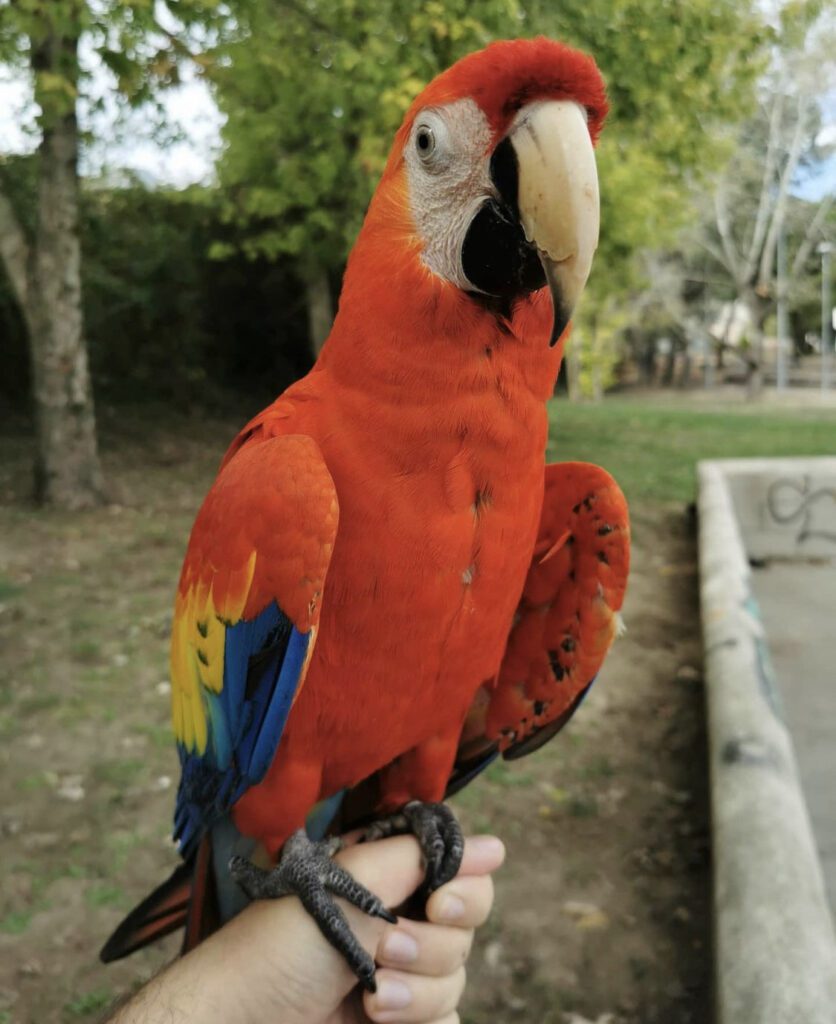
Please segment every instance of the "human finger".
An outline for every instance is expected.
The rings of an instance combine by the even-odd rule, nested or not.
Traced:
[[[466,961],[471,949],[473,938],[472,929],[419,922],[400,917],[397,925],[386,925],[374,957],[380,966],[403,970],[410,973],[437,977],[452,973]]]
[[[476,928],[482,925],[489,915],[494,900],[494,887],[491,875],[469,876],[458,876],[430,896],[426,905],[426,917],[431,923],[469,929]]]
[[[505,847],[501,840],[495,836],[486,834],[469,837],[465,840],[464,856],[456,877],[488,874],[498,869],[505,860]]]
[[[417,841],[411,835],[352,845],[339,853],[336,858],[357,880],[377,894],[387,906],[396,906],[403,902],[418,888],[424,877],[421,854]],[[503,843],[496,836],[480,835],[466,838],[462,862],[457,877],[487,874],[499,868],[504,861],[505,851]]]
[[[364,1009],[369,1018],[379,1024],[427,1024],[444,1018],[455,1011],[464,989],[466,977],[464,967],[460,967],[451,974],[436,978],[383,969],[377,973],[377,992],[364,994]]]

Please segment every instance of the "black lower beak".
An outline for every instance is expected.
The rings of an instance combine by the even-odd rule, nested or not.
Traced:
[[[558,264],[541,254],[540,260],[549,289],[553,307],[553,324],[549,342],[550,347],[554,346],[563,334],[569,323],[573,311],[570,305],[563,299],[563,292],[557,272]]]
[[[511,209],[497,199],[488,199],[482,205],[471,222],[465,237],[461,255],[462,267],[469,282],[482,294],[508,303],[545,285],[543,269],[535,247],[526,240],[523,229]]]
[[[496,187],[498,195],[485,201],[479,209],[469,227],[463,244],[461,256],[463,271],[474,289],[474,299],[482,297],[509,309],[514,300],[540,288],[547,282],[536,247],[527,240],[521,224],[517,202],[518,175],[517,158],[510,140],[506,138],[498,145],[491,158],[491,177]]]

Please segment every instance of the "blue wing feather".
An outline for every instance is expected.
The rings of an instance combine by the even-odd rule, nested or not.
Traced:
[[[254,620],[241,621],[226,629],[224,660],[224,684],[220,695],[223,702],[230,733],[239,740],[242,716],[248,709],[245,697],[250,679],[250,659],[267,646],[271,633],[283,629],[288,632],[292,625],[275,602],[271,602]]]
[[[216,764],[220,770],[225,771],[229,768],[232,756],[232,744],[224,706],[220,697],[213,693],[207,693],[206,698],[209,714],[209,727]]]
[[[219,694],[204,692],[207,708],[209,740],[202,756],[178,744],[182,771],[174,818],[174,836],[184,857],[189,856],[207,829],[227,812],[245,791],[264,777],[274,757],[298,687],[312,638],[311,634],[298,631],[276,603],[272,603],[253,619],[225,627],[223,687]]]
[[[254,739],[247,763],[247,776],[253,780],[259,780],[265,775],[274,756],[278,740],[290,710],[304,664],[311,638],[310,632],[304,635],[292,627],[281,661],[277,661],[278,677],[270,700],[266,703],[261,721],[257,729],[250,730]]]

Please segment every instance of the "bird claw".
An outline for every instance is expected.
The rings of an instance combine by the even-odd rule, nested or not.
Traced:
[[[383,904],[380,899],[354,879],[349,872],[333,861],[332,857],[343,844],[333,836],[321,841],[311,841],[303,830],[298,830],[286,842],[277,865],[269,871],[259,868],[247,859],[236,856],[229,861],[230,874],[250,899],[274,899],[295,893],[331,945],[341,954],[364,988],[371,992],[376,991],[374,960],[356,938],[334,897],[341,897],[365,913],[396,924],[397,919]]]
[[[230,860],[229,869],[233,878],[250,899],[274,899],[289,895],[296,895],[328,941],[343,957],[363,987],[371,992],[376,991],[374,960],[356,938],[334,897],[341,897],[368,915],[381,918],[393,924],[398,920],[376,896],[358,882],[331,858],[343,845],[336,836],[312,842],[303,830],[297,830],[285,843],[278,864],[266,871],[239,855]],[[365,832],[362,840],[369,841],[399,834],[413,834],[418,841],[425,861],[426,873],[419,895],[424,899],[455,876],[461,864],[464,848],[463,833],[453,813],[445,804],[411,801],[399,812],[373,823]]]
[[[413,801],[404,806],[401,811],[375,822],[366,830],[363,839],[368,841],[399,834],[413,834],[417,839],[423,855],[425,864],[425,878],[420,891],[423,896],[428,896],[452,879],[457,873],[462,861],[464,849],[464,837],[458,822],[450,808],[444,803]]]

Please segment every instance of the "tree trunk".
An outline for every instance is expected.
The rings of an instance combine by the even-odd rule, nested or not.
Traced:
[[[596,361],[591,368],[591,382],[592,400],[598,404],[603,399],[604,393],[601,368]]]
[[[687,389],[691,387],[692,359],[690,345],[687,340],[682,351],[682,361],[681,372],[678,384],[680,388]]]
[[[104,500],[104,487],[97,447],[94,407],[82,318],[77,164],[78,134],[74,103],[65,97],[62,105],[50,101],[49,95],[38,95],[38,74],[46,72],[52,76],[53,89],[56,74],[69,84],[69,94],[74,96],[77,73],[77,35],[64,36],[50,35],[32,48],[32,62],[36,77],[36,96],[42,108],[42,140],[39,150],[38,220],[35,241],[30,245],[7,200],[0,195],[0,226],[8,231],[0,252],[28,328],[37,441],[35,473],[36,496],[42,501],[72,509],[94,506]]]
[[[648,338],[647,332],[637,327],[631,326],[626,329],[627,348],[638,372],[639,383],[645,386],[650,386],[653,380],[655,356],[655,343]]]
[[[581,375],[581,332],[574,326],[565,351],[564,360],[568,397],[573,403],[582,400]]]
[[[318,356],[331,330],[334,314],[329,282],[327,273],[322,267],[313,268],[306,274],[305,281],[308,321],[309,341],[314,357]]]
[[[661,384],[665,387],[671,387],[674,381],[676,362],[676,348],[673,339],[669,339],[669,348],[667,353],[665,354],[663,368],[661,375]]]
[[[641,380],[644,385],[649,387],[655,384],[656,370],[656,342],[654,337],[644,337],[642,344],[642,354],[640,363],[641,371]]]
[[[600,362],[599,342],[598,319],[597,315],[593,314],[590,320],[590,343],[591,365],[590,369],[592,400],[597,403],[602,400],[604,391],[603,386],[603,377]]]
[[[40,151],[39,214],[38,234],[31,265],[27,319],[29,328],[38,440],[36,471],[36,494],[44,501],[65,507],[76,508],[99,504],[105,495],[97,448],[95,416],[81,304],[81,259],[79,235],[77,157],[77,128],[75,114],[71,112],[45,131]]]
[[[746,397],[750,400],[756,400],[762,396],[764,385],[764,378],[762,357],[763,353],[763,339],[762,332],[755,331],[755,337],[753,341],[753,354],[748,363],[748,375],[746,381]]]
[[[769,307],[768,301],[758,295],[753,290],[746,293],[744,299],[750,314],[752,335],[750,351],[747,360],[749,371],[747,379],[747,399],[756,400],[761,397],[764,386],[764,326]]]

